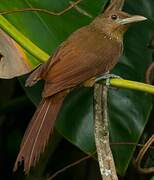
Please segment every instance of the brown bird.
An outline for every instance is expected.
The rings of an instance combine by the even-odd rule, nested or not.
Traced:
[[[131,23],[145,20],[146,18],[142,16],[135,16],[121,11],[121,0],[117,0],[112,2],[105,11],[105,12],[97,17],[88,25],[81,28],[70,35],[67,40],[63,42],[54,54],[49,58],[48,62],[42,65],[31,74],[26,83],[26,86],[32,86],[39,80],[43,79],[45,83],[42,95],[42,100],[38,106],[36,111],[27,129],[22,141],[17,159],[14,168],[14,172],[18,167],[18,163],[24,162],[24,170],[26,174],[29,173],[31,166],[35,166],[41,154],[44,150],[54,126],[54,124],[65,97],[71,89],[79,85],[84,84],[89,86],[94,83],[95,77],[106,73],[114,67],[122,53],[123,47],[123,36],[127,29],[129,24]]]

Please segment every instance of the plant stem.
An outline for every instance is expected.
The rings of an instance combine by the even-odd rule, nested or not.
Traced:
[[[48,60],[49,56],[47,53],[42,50],[26,37],[20,32],[5,18],[1,15],[0,16],[0,28],[2,29],[8,34],[18,43],[26,50],[32,55],[37,58],[40,62],[45,62]],[[116,87],[129,89],[136,90],[152,94],[154,94],[154,86],[151,85],[138,82],[132,81],[116,78],[110,80],[110,85]]]
[[[5,18],[1,15],[0,16],[0,28],[2,29],[8,34],[18,43],[26,50],[32,55],[37,58],[40,62],[44,62],[48,60],[49,56],[49,55],[42,50],[26,37],[19,31]]]
[[[127,80],[116,78],[112,79],[111,79],[109,83],[110,83],[111,86],[116,87],[128,89],[140,91],[145,92],[150,94],[154,94],[154,86],[152,85],[147,84],[139,82]]]

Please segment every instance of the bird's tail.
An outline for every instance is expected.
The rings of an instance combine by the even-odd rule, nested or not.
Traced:
[[[20,151],[16,160],[13,171],[16,171],[20,163],[24,162],[24,169],[26,175],[30,170],[30,167],[35,165],[39,158],[41,153],[43,152],[53,129],[54,124],[61,106],[63,102],[65,95],[66,94],[62,92],[50,97],[43,99],[40,103],[26,131],[24,136],[20,147]]]

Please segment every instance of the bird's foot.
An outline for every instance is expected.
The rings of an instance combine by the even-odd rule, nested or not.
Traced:
[[[95,83],[98,83],[99,81],[106,80],[106,84],[105,82],[106,86],[109,86],[110,84],[110,79],[114,78],[123,79],[119,76],[114,74],[108,74],[110,73],[106,74],[100,76],[95,79]]]

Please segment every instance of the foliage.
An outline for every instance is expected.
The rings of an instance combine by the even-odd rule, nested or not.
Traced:
[[[110,137],[117,170],[120,175],[124,175],[133,156],[135,145],[127,145],[124,143],[138,143],[141,136],[148,121],[152,106],[152,99],[150,95],[143,93],[128,90],[114,89],[110,89],[108,105],[109,105],[110,127]],[[29,39],[42,49],[49,54],[55,50],[58,45],[62,42],[74,31],[78,28],[89,23],[92,19],[79,13],[74,9],[61,16],[51,16],[36,12],[22,12],[5,16],[10,23],[12,24]],[[154,4],[153,0],[145,0],[131,1],[127,0],[124,9],[133,14],[140,14],[145,16],[149,19],[148,22],[137,24],[130,28],[125,37],[124,46],[124,54],[121,58],[119,64],[114,68],[113,72],[127,79],[144,82],[146,68],[152,60],[150,51],[148,50],[147,45],[149,41],[150,35],[154,28],[154,12],[153,8]],[[56,125],[57,131],[65,137],[69,141],[87,154],[91,154],[95,152],[95,145],[93,131],[93,89],[81,88],[75,88],[66,99],[59,115]],[[60,11],[69,5],[68,0],[63,0],[59,1],[55,0],[52,1],[48,0],[41,1],[33,0],[26,0],[22,1],[16,0],[1,0],[0,9],[2,11],[15,8],[35,7],[48,9],[52,11]],[[106,3],[106,0],[97,0],[96,2],[92,0],[83,0],[79,5],[94,17],[101,12]],[[31,88],[24,88],[28,97],[36,104],[39,102],[40,98],[42,84],[41,83]],[[21,77],[20,80],[23,86],[25,77]],[[30,61],[33,61],[34,59],[29,54]],[[35,58],[35,64],[40,63]],[[62,152],[67,154],[67,151]]]

